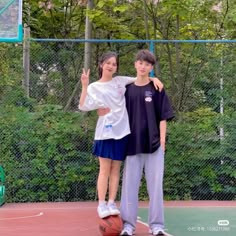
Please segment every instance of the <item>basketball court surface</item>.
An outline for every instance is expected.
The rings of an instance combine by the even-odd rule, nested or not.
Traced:
[[[99,236],[100,234],[98,227],[98,218],[96,210],[97,202],[70,202],[68,203],[28,203],[6,204],[0,207],[0,235],[3,236]],[[192,202],[178,201],[174,202],[165,202],[165,230],[168,236],[190,236],[194,235],[199,236],[209,236],[213,235],[226,236],[236,236],[236,201],[230,201],[225,202],[217,201],[196,201]],[[144,202],[140,202],[139,215],[137,225],[136,236],[145,236],[149,235],[147,222],[148,214],[148,205]]]

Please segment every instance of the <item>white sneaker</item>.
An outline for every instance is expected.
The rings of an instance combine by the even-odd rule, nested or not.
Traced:
[[[99,206],[98,204],[97,211],[100,218],[104,218],[110,216],[111,214],[106,204],[100,204]]]
[[[120,212],[115,203],[108,203],[108,210],[110,211],[110,215],[119,215],[120,213]]]
[[[121,233],[119,234],[122,235],[131,236],[135,233],[134,232],[130,227],[125,226]]]
[[[155,236],[164,235],[165,235],[165,233],[163,229],[158,227],[154,227],[154,228],[149,230],[149,233]]]

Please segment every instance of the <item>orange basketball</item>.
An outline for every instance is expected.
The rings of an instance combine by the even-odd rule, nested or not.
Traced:
[[[123,223],[121,217],[118,215],[112,215],[102,219],[99,219],[99,230],[102,235],[103,236],[119,236],[123,228]]]

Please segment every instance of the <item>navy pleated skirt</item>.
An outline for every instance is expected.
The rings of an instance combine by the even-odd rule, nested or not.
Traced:
[[[94,140],[93,150],[93,154],[98,157],[108,158],[114,160],[122,161],[125,159],[126,155],[126,151],[128,139],[128,136],[126,136],[122,138],[117,140],[116,139],[98,140]]]

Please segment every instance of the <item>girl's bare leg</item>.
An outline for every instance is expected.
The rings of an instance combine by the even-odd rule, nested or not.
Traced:
[[[97,184],[98,196],[99,201],[105,201],[106,196],[108,187],[108,182],[110,174],[112,160],[105,158],[99,157],[99,162],[100,166],[98,178]]]
[[[110,169],[109,186],[109,201],[114,201],[116,198],[120,177],[120,173],[121,161],[112,161],[111,164]]]

